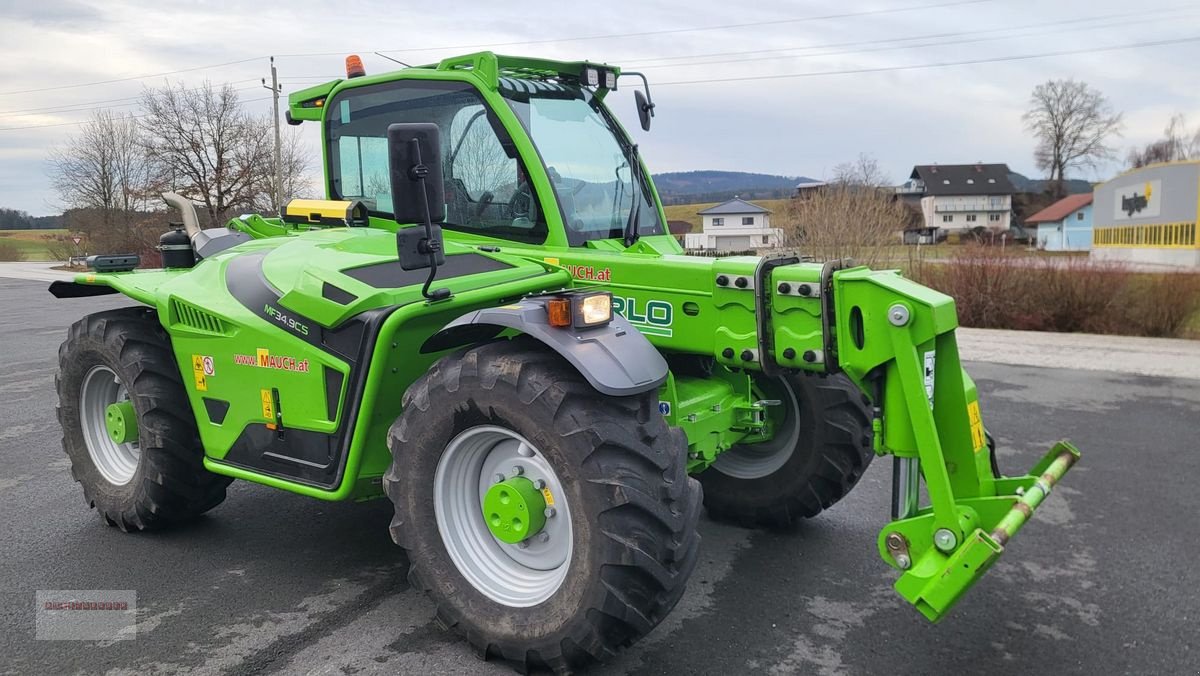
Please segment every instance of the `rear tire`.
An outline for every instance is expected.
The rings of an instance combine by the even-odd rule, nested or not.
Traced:
[[[59,370],[55,378],[58,397],[57,416],[63,431],[62,445],[71,462],[72,476],[81,484],[87,504],[97,510],[108,524],[127,532],[156,529],[182,522],[208,511],[224,500],[230,478],[209,473],[203,466],[203,451],[187,396],[168,338],[152,310],[145,308],[124,308],[90,315],[74,323],[59,350]],[[133,404],[138,428],[137,441],[113,443],[103,429],[104,406],[126,400]]]
[[[868,405],[858,388],[842,374],[830,376],[809,376],[791,375],[762,382],[758,385],[765,397],[779,399],[782,405],[768,409],[775,417],[776,435],[772,440],[758,444],[735,446],[719,455],[713,465],[698,476],[704,487],[705,507],[712,518],[747,526],[786,527],[803,518],[813,517],[845,496],[861,477],[873,458],[871,417]]]
[[[435,601],[439,623],[464,635],[483,657],[501,657],[523,670],[540,667],[565,672],[608,657],[654,628],[677,603],[696,561],[701,487],[686,474],[686,442],[681,432],[668,428],[658,411],[655,392],[625,398],[600,395],[563,359],[534,341],[519,338],[485,344],[440,360],[404,394],[404,412],[390,429],[389,442],[394,461],[382,484],[396,508],[390,530],[395,542],[409,553],[411,583]],[[567,532],[571,542],[564,562],[535,560],[526,568],[511,563],[538,552],[535,535],[519,550],[487,532],[478,491],[508,471],[512,449],[501,465],[488,464],[496,453],[513,448],[541,464],[541,470],[522,469],[522,476],[546,475],[547,485],[559,485],[557,520],[566,517],[568,528],[554,532],[546,525],[547,543]],[[467,465],[454,464],[465,438],[482,457]],[[441,496],[464,490],[468,500],[448,503]],[[488,561],[501,560],[502,574],[494,574]],[[447,513],[457,526],[447,528]]]

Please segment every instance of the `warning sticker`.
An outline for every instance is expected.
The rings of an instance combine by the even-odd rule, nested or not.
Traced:
[[[554,506],[554,500],[553,495],[548,486],[541,489],[544,500],[547,506]]]
[[[667,401],[660,401],[658,405],[658,409],[660,414],[664,416],[669,416],[671,412],[671,403]]]
[[[194,354],[191,359],[195,386],[196,391],[207,391],[207,378],[214,375],[215,371],[212,356],[198,355]]]
[[[262,411],[263,417],[273,421],[275,418],[272,394],[271,389],[261,389],[261,395]]]
[[[973,445],[975,451],[978,452],[986,447],[986,437],[981,417],[979,405],[977,401],[971,401],[967,406]]]
[[[936,353],[932,350],[924,354],[924,382],[926,394],[931,408],[934,402],[935,374]]]

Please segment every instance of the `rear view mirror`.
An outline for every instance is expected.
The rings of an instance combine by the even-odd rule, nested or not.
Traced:
[[[641,127],[644,131],[649,131],[653,114],[653,104],[649,103],[646,97],[641,90],[635,90],[634,93],[638,115]]]
[[[440,131],[436,124],[424,123],[397,123],[389,125],[387,132],[389,165],[394,217],[399,225],[412,223],[422,227],[402,227],[396,232],[398,259],[403,270],[435,268],[444,262],[444,255],[441,228],[433,224],[443,222],[445,213],[443,177],[441,166]]]
[[[388,126],[387,132],[389,164],[394,218],[398,224],[408,224],[441,223],[444,219],[444,190],[441,164],[440,131],[436,124],[426,123],[395,123]]]

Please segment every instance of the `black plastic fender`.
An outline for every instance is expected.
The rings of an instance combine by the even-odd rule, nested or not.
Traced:
[[[543,298],[526,298],[515,304],[472,311],[451,322],[425,341],[421,348],[421,353],[432,353],[492,339],[506,329],[516,330],[541,342],[571,363],[597,391],[610,396],[629,396],[658,388],[668,377],[668,365],[656,348],[623,317],[614,314],[612,321],[604,326],[582,329],[553,327],[549,325]]]

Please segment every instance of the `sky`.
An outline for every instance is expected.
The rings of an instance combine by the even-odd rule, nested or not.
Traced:
[[[45,215],[62,211],[48,177],[47,153],[67,140],[97,107],[138,114],[136,99],[144,86],[233,82],[249,108],[269,114],[271,94],[258,81],[269,74],[268,56],[275,55],[285,93],[340,76],[346,53],[360,53],[369,74],[399,68],[376,52],[410,63],[425,63],[485,48],[501,53],[610,63],[647,74],[656,108],[653,129],[641,132],[627,79],[608,103],[633,133],[652,172],[719,169],[826,178],[838,163],[868,152],[896,184],[906,179],[914,164],[1001,162],[1030,177],[1042,176],[1033,163],[1033,142],[1020,120],[1034,86],[1049,79],[1078,78],[1103,92],[1125,119],[1118,155],[1158,137],[1172,114],[1183,113],[1200,126],[1200,88],[1196,87],[1195,64],[1200,62],[1200,5],[1182,0],[848,0],[839,3],[768,0],[742,4],[719,0],[611,0],[601,3],[338,0],[141,2],[126,0],[0,0],[0,206]],[[319,167],[318,128],[306,123],[301,132]],[[1103,180],[1122,169],[1119,160],[1076,177]]]

